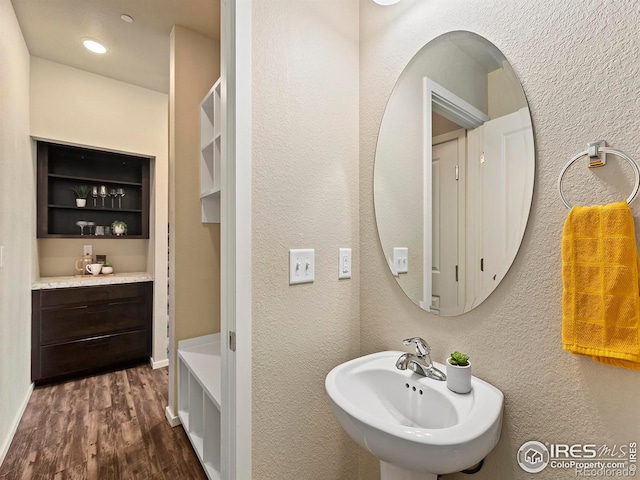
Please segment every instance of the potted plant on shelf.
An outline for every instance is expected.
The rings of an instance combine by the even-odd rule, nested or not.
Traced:
[[[111,225],[112,229],[112,233],[117,236],[121,236],[126,234],[127,232],[127,224],[124,222],[119,220],[115,220]]]
[[[100,271],[104,274],[111,274],[113,273],[113,269],[112,264],[108,263],[104,263],[102,267],[102,271]]]
[[[457,393],[468,393],[471,389],[471,367],[468,355],[455,351],[451,355],[446,362],[447,387],[451,390]]]
[[[76,196],[76,206],[82,208],[86,206],[86,201],[90,190],[88,186],[84,185],[80,185],[72,188],[72,189]]]

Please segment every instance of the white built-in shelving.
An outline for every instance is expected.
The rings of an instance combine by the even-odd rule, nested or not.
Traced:
[[[178,414],[184,429],[188,436],[207,475],[210,480],[220,480],[221,462],[221,419],[220,415],[221,393],[220,333],[178,341],[179,380],[178,395]]]
[[[221,97],[220,80],[219,78],[205,96],[200,105],[200,139],[201,143],[200,182],[201,216],[203,223],[220,223],[221,160]]]

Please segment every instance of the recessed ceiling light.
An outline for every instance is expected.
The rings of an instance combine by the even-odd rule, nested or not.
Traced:
[[[98,54],[102,54],[106,53],[107,49],[107,47],[100,43],[94,40],[90,39],[84,39],[83,41],[83,45],[89,50],[93,52]]]
[[[130,23],[133,23],[134,19],[129,15],[125,14],[123,14],[122,13],[121,18],[124,22]]]
[[[386,6],[388,5],[392,5],[399,2],[401,0],[372,0],[377,4]]]

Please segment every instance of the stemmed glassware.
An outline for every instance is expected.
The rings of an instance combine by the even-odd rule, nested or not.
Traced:
[[[76,224],[79,228],[80,226],[81,231],[81,235],[84,235],[84,227],[88,225],[88,222],[86,221],[76,221],[75,225]]]
[[[93,227],[95,226],[95,222],[92,222],[90,221],[86,223],[89,228],[89,235],[92,235],[93,233]]]
[[[101,185],[100,187],[99,194],[102,199],[102,208],[104,208],[104,200],[107,195],[107,189],[105,185]]]
[[[98,196],[98,188],[97,186],[93,186],[92,188],[92,192],[93,202],[94,207],[96,207],[96,200]]]
[[[116,190],[115,188],[110,188],[109,191],[109,196],[111,197],[112,209],[114,208],[114,199],[117,195]]]
[[[125,195],[125,193],[124,188],[120,187],[119,187],[116,192],[119,197],[119,206],[120,210],[122,208],[121,203],[122,197],[126,196]]]

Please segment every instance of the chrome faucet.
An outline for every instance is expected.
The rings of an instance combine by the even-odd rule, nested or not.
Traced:
[[[423,339],[419,337],[404,339],[403,345],[408,346],[414,343],[416,347],[416,354],[406,353],[400,356],[396,363],[396,368],[403,370],[409,369],[418,374],[435,380],[442,381],[446,380],[446,375],[441,371],[435,367],[433,365],[429,355],[431,349],[428,343]]]

